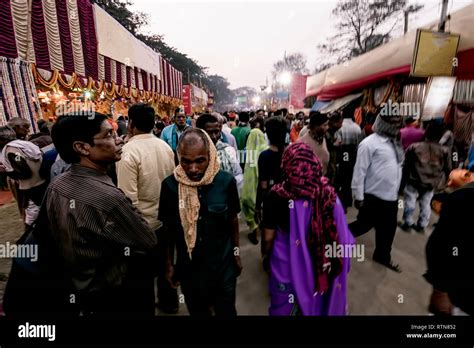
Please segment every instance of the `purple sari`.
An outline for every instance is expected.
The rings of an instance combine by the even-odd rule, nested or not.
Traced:
[[[269,284],[271,300],[269,311],[270,316],[287,316],[291,315],[322,316],[347,315],[346,291],[347,287],[347,274],[350,268],[350,258],[343,258],[343,270],[334,280],[325,294],[314,294],[314,274],[311,259],[306,240],[310,225],[312,208],[311,202],[302,199],[294,202],[294,208],[290,210],[290,233],[277,229],[270,262],[271,275]],[[355,240],[348,228],[343,207],[338,198],[334,207],[334,219],[339,237],[339,244],[354,244]]]

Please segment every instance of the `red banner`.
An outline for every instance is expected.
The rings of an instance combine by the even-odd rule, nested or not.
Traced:
[[[290,99],[290,104],[296,109],[300,109],[304,108],[304,100],[306,96],[306,85],[307,75],[293,75],[292,79]]]
[[[191,115],[192,113],[192,105],[191,90],[190,85],[183,85],[183,102],[186,115]]]

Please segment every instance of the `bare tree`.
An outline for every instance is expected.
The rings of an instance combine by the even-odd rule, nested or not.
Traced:
[[[325,66],[338,64],[347,60],[365,53],[387,42],[391,39],[392,33],[397,24],[402,23],[402,15],[407,7],[407,0],[339,0],[332,13],[336,18],[335,29],[336,27],[336,34],[328,38],[325,43],[318,45],[322,58],[320,62],[320,66]],[[410,6],[412,12],[419,11],[423,6],[420,5]]]
[[[306,74],[309,72],[306,66],[307,62],[305,57],[300,53],[292,53],[294,54],[285,55],[283,59],[278,61],[274,63],[273,67],[272,76],[275,81],[282,72],[288,72],[294,74]]]

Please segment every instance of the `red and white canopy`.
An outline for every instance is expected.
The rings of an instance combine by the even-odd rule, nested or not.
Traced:
[[[317,95],[319,100],[331,100],[348,94],[355,90],[360,89],[370,84],[397,74],[409,74],[416,38],[416,30],[409,32],[403,36],[351,60],[347,63],[338,65],[314,75],[308,77],[306,88],[306,97]],[[461,78],[474,79],[474,3],[451,14],[451,18],[448,24],[449,31],[461,35],[458,51],[459,66],[456,70],[456,75]],[[423,28],[432,30],[436,29],[438,21],[431,23]]]

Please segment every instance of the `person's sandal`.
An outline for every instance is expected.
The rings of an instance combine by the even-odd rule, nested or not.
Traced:
[[[382,265],[398,273],[401,273],[402,271],[399,265],[398,264],[394,264],[392,261],[388,262],[378,261],[380,260],[374,259],[372,260]]]
[[[252,244],[257,245],[258,245],[259,241],[257,237],[257,230],[256,228],[253,232],[249,233],[248,234],[248,238]]]

